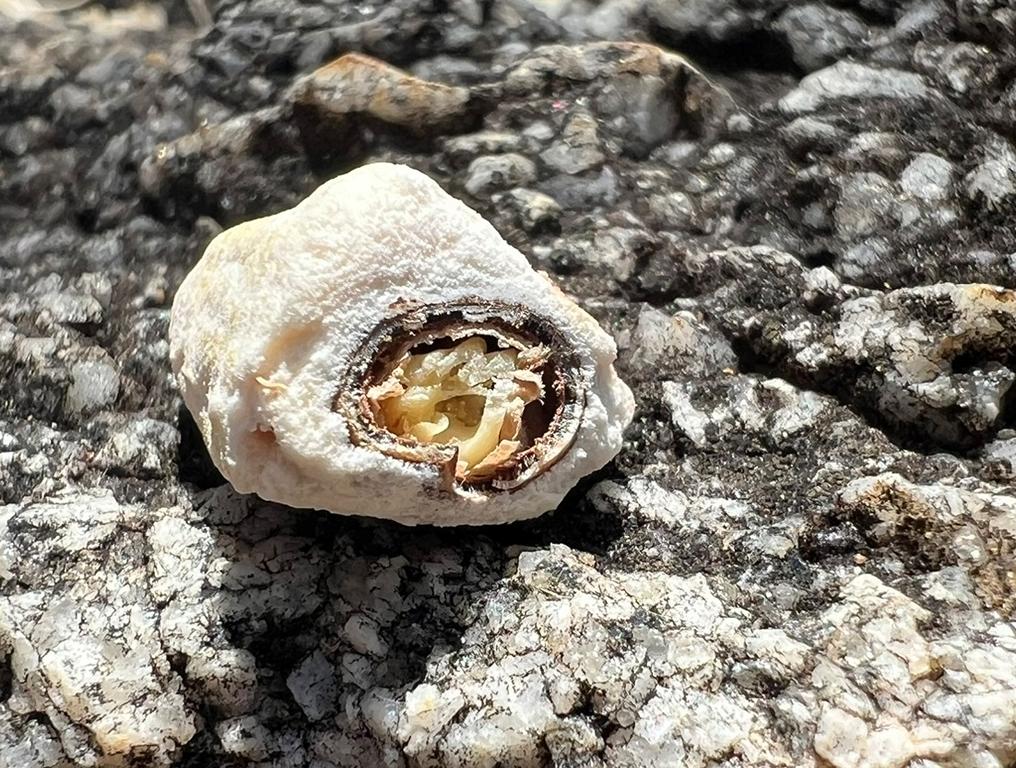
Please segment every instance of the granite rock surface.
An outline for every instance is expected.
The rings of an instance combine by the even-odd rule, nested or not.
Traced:
[[[1001,0],[875,0],[793,3],[782,0],[393,0],[389,2],[206,0],[152,4],[0,2],[0,765],[20,768],[445,766],[1006,768],[1016,761],[1016,298],[1016,10]],[[621,455],[543,519],[494,529],[420,530],[281,507],[234,493],[213,470],[168,371],[166,325],[175,287],[221,228],[290,206],[327,178],[372,159],[409,163],[473,206],[615,335],[639,408]]]

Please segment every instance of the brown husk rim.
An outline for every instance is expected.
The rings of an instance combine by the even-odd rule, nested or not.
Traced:
[[[434,466],[436,492],[454,492],[458,486],[493,492],[511,492],[524,486],[555,464],[571,447],[581,422],[585,395],[578,355],[561,331],[549,320],[519,304],[479,299],[466,299],[433,305],[403,300],[390,305],[390,314],[370,332],[354,353],[333,400],[333,409],[346,417],[352,443],[375,450],[402,460]],[[458,450],[452,445],[430,444],[397,436],[377,423],[366,391],[386,378],[409,350],[445,339],[457,340],[476,335],[491,337],[517,349],[542,344],[551,350],[545,374],[547,406],[542,413],[547,428],[527,446],[482,478],[459,481],[455,473]]]

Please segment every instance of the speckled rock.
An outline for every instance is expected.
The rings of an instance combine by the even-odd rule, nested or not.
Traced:
[[[1013,140],[1016,13],[1000,0],[807,1],[497,0],[171,3],[98,3],[47,13],[46,3],[0,2],[0,226],[0,764],[28,768],[126,767],[351,768],[490,765],[661,768],[665,766],[1003,768],[1016,752],[1016,430],[1016,300],[1016,151]],[[236,494],[213,468],[169,374],[166,328],[175,290],[209,241],[225,227],[290,207],[327,179],[370,160],[408,163],[469,204],[613,334],[638,407],[620,456],[542,519],[495,529],[417,529],[282,507]]]
[[[851,12],[819,3],[807,3],[788,7],[775,26],[784,33],[793,52],[795,62],[806,71],[813,71],[839,58],[850,49],[863,47],[867,41],[868,29],[858,16]]]

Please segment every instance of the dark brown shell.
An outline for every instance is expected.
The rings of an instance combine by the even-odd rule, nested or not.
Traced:
[[[430,305],[402,300],[389,306],[390,314],[369,333],[351,357],[351,363],[341,377],[332,408],[346,418],[352,443],[410,462],[429,464],[435,468],[436,490],[451,492],[458,486],[509,492],[520,488],[554,464],[571,447],[579,428],[585,403],[585,386],[577,353],[559,329],[550,321],[522,305],[478,299],[467,299]],[[378,424],[366,391],[389,376],[401,359],[412,349],[444,340],[454,341],[474,335],[490,337],[507,346],[520,349],[541,344],[551,350],[544,372],[545,400],[539,409],[527,408],[529,446],[513,455],[491,475],[462,482],[455,477],[458,449],[452,445],[428,444],[397,436]]]

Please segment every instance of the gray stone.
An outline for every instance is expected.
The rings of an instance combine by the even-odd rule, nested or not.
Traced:
[[[577,174],[600,166],[605,158],[600,148],[600,143],[596,128],[596,122],[588,112],[579,111],[570,116],[564,126],[560,139],[552,144],[539,155],[548,166],[559,172],[570,174]]]
[[[837,263],[838,270],[846,280],[862,280],[876,271],[878,265],[891,257],[892,247],[885,237],[876,236],[855,243],[846,249]]]
[[[575,177],[568,175],[555,176],[540,183],[539,190],[553,198],[566,210],[580,210],[612,205],[616,202],[619,193],[617,176],[611,169],[604,167],[595,178]]]
[[[147,418],[128,421],[113,428],[107,442],[99,451],[95,459],[98,464],[110,471],[137,475],[142,477],[173,472],[173,466],[179,441],[179,434],[176,428],[166,422]]]
[[[337,708],[338,690],[338,682],[335,668],[320,651],[315,651],[301,662],[287,678],[286,684],[297,703],[310,721],[318,721],[335,713]]]
[[[1016,195],[1016,152],[1008,141],[1000,137],[994,137],[983,149],[981,162],[965,177],[967,195],[974,200],[982,200],[987,208],[1000,208],[1006,200]]]
[[[908,7],[899,17],[893,30],[896,36],[906,36],[926,30],[939,22],[950,13],[950,9],[946,3],[941,0],[925,0],[915,3]]]
[[[475,196],[482,196],[498,190],[529,184],[536,180],[536,168],[534,162],[519,154],[509,153],[500,155],[488,155],[477,158],[471,162],[466,172],[465,189]]]
[[[637,323],[631,334],[627,356],[629,365],[663,375],[679,373],[684,376],[707,375],[717,375],[737,368],[737,359],[724,338],[687,311],[671,315],[644,304],[639,311]]]
[[[509,132],[484,131],[476,133],[449,138],[445,144],[445,150],[455,162],[465,162],[470,161],[482,155],[498,154],[515,152],[521,148],[521,140],[518,134]]]
[[[928,98],[931,94],[921,75],[890,68],[880,69],[853,62],[841,61],[831,66],[813,73],[804,78],[797,87],[780,100],[780,108],[788,114],[813,112],[836,100],[866,98],[913,99]]]
[[[102,319],[104,309],[101,303],[91,296],[76,294],[54,292],[42,295],[36,300],[41,311],[46,312],[57,322],[71,324],[99,323]]]
[[[991,87],[999,75],[999,69],[991,50],[987,47],[966,43],[943,45],[921,44],[914,49],[914,66],[945,84],[956,94],[965,94],[975,89],[986,89]]]
[[[82,128],[95,119],[103,119],[106,115],[105,110],[93,92],[74,84],[68,83],[57,88],[50,97],[50,102],[58,120],[68,126],[75,128]]]
[[[242,716],[221,721],[216,727],[216,733],[224,750],[229,754],[252,760],[263,760],[268,757],[269,751],[270,734],[260,720],[253,716]]]
[[[334,44],[331,33],[327,30],[318,30],[308,34],[302,42],[302,46],[297,59],[297,65],[302,71],[321,65],[333,51]]]
[[[111,760],[144,750],[153,765],[169,765],[174,751],[194,735],[197,720],[181,693],[181,679],[172,671],[158,636],[158,614],[150,596],[133,592],[145,573],[144,563],[133,561],[125,567],[105,569],[106,558],[94,554],[116,552],[130,535],[123,526],[138,526],[140,510],[120,506],[110,494],[73,492],[54,497],[50,502],[0,513],[0,521],[9,525],[12,518],[28,515],[35,525],[55,533],[45,548],[61,562],[59,570],[93,574],[97,581],[87,591],[80,587],[59,598],[44,599],[44,580],[56,576],[51,565],[23,560],[6,537],[0,547],[0,577],[9,578],[13,566],[27,587],[16,599],[0,598],[0,632],[11,645],[10,663],[21,711],[45,711],[60,733],[63,747],[72,763],[94,764],[105,755]],[[77,694],[69,699],[60,693],[70,685]]]
[[[900,186],[904,192],[922,201],[929,203],[941,202],[949,198],[956,168],[947,160],[931,153],[920,153],[909,163],[900,176]]]
[[[878,131],[867,131],[858,134],[850,139],[841,155],[845,159],[866,164],[882,162],[889,163],[894,163],[906,157],[906,152],[901,138],[897,133]]]
[[[652,214],[662,227],[681,229],[686,228],[694,222],[696,214],[694,201],[686,194],[682,192],[673,192],[665,195],[652,195],[649,200],[649,207]]]
[[[493,198],[494,204],[516,208],[519,223],[527,233],[533,235],[555,229],[562,213],[562,208],[552,197],[537,191],[520,187],[498,195]]]
[[[841,237],[850,239],[859,238],[878,233],[891,225],[894,216],[896,195],[892,182],[879,174],[873,173],[857,173],[846,176],[841,183],[840,194],[833,215],[837,230]]]
[[[737,155],[736,149],[732,144],[726,143],[720,143],[714,145],[699,161],[699,167],[709,169],[718,168],[726,165],[735,159]]]
[[[678,141],[669,143],[661,147],[654,153],[654,157],[657,157],[664,162],[676,168],[684,167],[690,164],[700,153],[700,147],[698,143],[691,141]]]
[[[108,357],[103,356],[95,359],[78,361],[70,367],[71,382],[66,394],[65,407],[68,413],[77,414],[93,412],[110,405],[116,400],[120,386],[120,377],[115,365]]]
[[[756,27],[764,14],[763,10],[743,6],[735,0],[694,0],[678,3],[667,0],[649,0],[646,11],[652,21],[678,37],[698,36],[715,41],[728,41],[743,36]]]
[[[785,35],[792,50],[795,62],[807,72],[814,71],[836,60],[848,49],[862,47],[866,42],[868,28],[854,13],[819,3],[806,3],[802,5],[793,5],[784,11],[774,27]]]
[[[616,82],[607,85],[599,95],[595,106],[598,113],[613,133],[621,137],[626,147],[635,154],[642,155],[669,139],[674,133],[680,123],[681,118],[671,85],[658,76],[639,77],[629,75],[619,77]]]
[[[840,145],[844,138],[844,132],[833,125],[809,116],[804,116],[796,119],[781,128],[781,132],[788,144],[794,151],[803,152],[818,150],[827,151]]]

